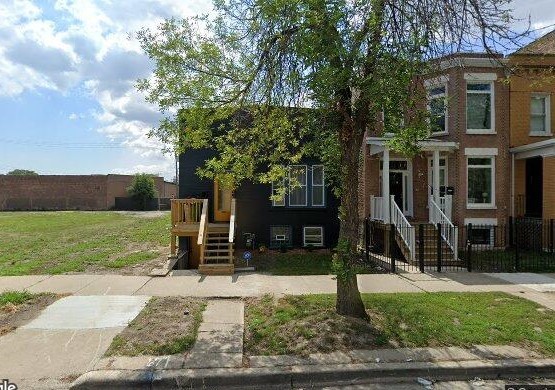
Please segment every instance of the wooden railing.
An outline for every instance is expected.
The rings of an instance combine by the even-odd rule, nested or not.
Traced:
[[[203,207],[203,205],[206,201],[206,206],[208,201],[207,199],[197,199],[191,198],[187,199],[171,199],[171,211],[172,227],[182,223],[187,224],[199,223],[202,215],[207,206]]]
[[[391,207],[391,221],[394,225],[399,234],[406,245],[410,253],[409,256],[411,261],[415,259],[415,232],[414,227],[412,227],[397,204],[393,195],[392,194],[390,203]]]
[[[445,214],[433,199],[433,196],[429,196],[429,222],[435,226],[440,225],[441,229],[441,235],[443,239],[451,249],[453,252],[455,261],[458,257],[458,229]]]
[[[374,220],[385,221],[385,215],[383,197],[376,197],[372,195],[370,199],[371,217]]]
[[[204,262],[204,249],[206,244],[206,240],[208,235],[207,232],[209,223],[208,218],[208,199],[204,199],[202,205],[202,211],[200,217],[199,223],[200,223],[199,227],[199,231],[198,235],[197,244],[202,246],[200,252],[200,263],[203,264]]]
[[[236,220],[236,199],[232,198],[231,202],[230,213],[230,217],[229,234],[228,239],[229,243],[233,243],[234,241],[235,236]]]

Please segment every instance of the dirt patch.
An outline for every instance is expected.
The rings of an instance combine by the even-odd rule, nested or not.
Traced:
[[[112,274],[134,276],[148,276],[154,268],[163,268],[168,260],[169,248],[163,246],[155,247],[144,244],[146,245],[136,245],[130,246],[126,251],[110,257],[107,264],[89,264],[83,272],[76,272],[76,274],[80,274],[84,273],[89,274]],[[150,255],[151,252],[154,258],[147,260],[140,260],[132,264],[110,267],[110,262],[115,263],[129,256],[140,255]]]
[[[251,298],[246,301],[246,318],[245,344],[246,352],[250,355],[272,355],[289,354],[306,356],[312,353],[327,353],[339,350],[344,351],[356,349],[369,349],[386,345],[387,340],[366,321],[358,319],[340,316],[335,311],[333,297],[308,298],[288,296],[278,299],[268,295],[261,298]]]
[[[191,348],[195,341],[206,303],[203,299],[184,297],[155,297],[150,300],[143,310],[128,326],[122,333],[115,337],[106,353],[107,356],[120,355],[134,356],[141,355],[163,355],[181,353]]]
[[[115,211],[115,213],[123,215],[134,216],[132,217],[149,218],[155,218],[162,217],[168,215],[169,215],[170,211]]]
[[[29,322],[37,317],[42,310],[61,297],[60,295],[44,293],[42,294],[37,294],[25,302],[16,305],[8,304],[0,308],[0,336],[1,336]]]

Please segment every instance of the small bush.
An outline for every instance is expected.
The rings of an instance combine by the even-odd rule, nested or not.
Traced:
[[[135,175],[134,179],[132,184],[127,190],[131,197],[133,197],[139,206],[145,211],[147,204],[148,201],[157,197],[157,192],[155,187],[155,183],[152,175],[144,173],[140,173]]]

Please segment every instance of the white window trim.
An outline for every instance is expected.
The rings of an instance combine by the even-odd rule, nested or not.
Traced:
[[[303,226],[303,246],[305,247],[309,245],[319,247],[323,247],[324,245],[324,234],[323,227],[321,226]],[[307,228],[312,229],[319,229],[320,231],[320,242],[318,243],[313,243],[307,244],[306,241],[306,230]]]
[[[306,207],[308,203],[308,175],[308,169],[307,165],[291,165],[289,168],[289,192],[288,196],[289,204],[290,207]],[[305,172],[305,183],[304,187],[305,193],[305,203],[303,204],[292,204],[291,201],[291,168],[295,168],[296,167],[300,167],[304,168]],[[300,185],[300,189],[304,186]],[[299,188],[295,188],[293,189],[297,189]]]
[[[282,204],[280,204],[276,203],[276,200],[272,198],[272,206],[277,207],[285,207],[286,204],[285,199],[285,195],[284,195],[282,200]],[[274,193],[274,182],[272,182],[271,194],[273,197]],[[283,185],[285,188],[285,178],[283,178]]]
[[[545,118],[545,126],[546,132],[533,132],[530,125],[530,131],[529,135],[535,137],[543,137],[552,136],[551,123],[551,110],[550,93],[532,93],[530,98],[537,97],[546,98],[545,107],[546,107]],[[532,116],[532,114],[530,111],[530,120]]]
[[[496,159],[494,155],[467,155],[466,162],[466,209],[496,209],[496,163]],[[468,162],[469,158],[490,158],[492,163],[491,164],[492,177],[491,184],[491,203],[483,204],[479,204],[469,203],[468,198],[468,178],[469,166]]]
[[[433,187],[432,178],[433,168],[434,167],[430,165],[433,163],[433,157],[429,157],[427,158],[428,162],[428,196],[429,196],[433,195],[431,194]],[[445,164],[442,168],[440,164],[440,171],[443,167],[445,171],[445,187],[449,187],[448,174],[448,158],[449,157],[445,156],[444,157],[440,156],[440,161],[445,159]]]
[[[278,242],[285,243],[289,246],[291,246],[293,242],[292,238],[293,230],[291,226],[289,225],[270,225],[270,241],[269,246],[273,246],[272,242]],[[272,235],[272,228],[283,228],[288,229],[289,233],[289,237],[287,240],[287,235],[285,234],[278,234]],[[279,239],[278,241],[277,237],[279,236],[283,236],[284,238],[283,240]]]
[[[468,156],[478,156],[482,157],[484,156],[489,157],[498,155],[498,148],[465,148],[465,155]]]
[[[311,205],[315,207],[325,207],[326,202],[325,195],[326,191],[325,190],[325,170],[324,165],[320,164],[316,164],[318,165],[312,165],[311,186],[312,184],[311,193]],[[322,169],[322,184],[314,184],[314,167],[321,167]],[[317,188],[321,188],[322,190],[322,204],[315,204],[314,201],[314,190],[315,186]]]
[[[465,89],[465,107],[467,134],[484,135],[496,134],[495,115],[495,85],[494,80],[497,80],[497,75],[488,73],[480,74],[475,74],[465,73],[465,79],[467,80],[467,84],[490,84],[490,119],[491,129],[468,129],[468,114],[467,97],[469,93],[474,94],[484,93],[487,91],[468,91],[468,88]]]
[[[403,170],[389,169],[390,173],[393,172],[401,172],[405,174],[407,179],[406,182],[406,187],[407,205],[408,209],[403,211],[404,215],[409,216],[414,216],[413,203],[413,172],[412,159],[402,158],[390,158],[389,161],[407,161],[407,170]],[[379,175],[379,186],[380,194],[383,194],[382,184],[383,176],[383,157],[381,157],[379,161],[380,166]]]
[[[449,75],[443,75],[435,78],[429,79],[424,81],[424,84],[425,88],[432,88],[438,86],[440,86],[449,82]]]
[[[436,79],[436,83],[430,83],[425,87],[428,89],[427,96],[427,100],[428,102],[427,107],[428,113],[431,109],[430,104],[430,100],[437,98],[443,98],[445,106],[444,108],[445,122],[445,130],[441,131],[431,131],[431,135],[434,136],[446,135],[449,134],[449,128],[448,111],[449,113],[448,104],[448,77],[445,78],[440,78]],[[445,92],[442,94],[431,95],[429,90],[438,87],[445,87]]]
[[[499,78],[498,77],[497,73],[464,73],[464,79],[467,81],[476,83],[491,82],[495,81]]]

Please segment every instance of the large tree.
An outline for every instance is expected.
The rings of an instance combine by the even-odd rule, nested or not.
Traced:
[[[502,45],[512,45],[520,36],[511,32],[510,0],[214,0],[214,10],[210,15],[182,20],[168,19],[155,30],[142,30],[138,35],[142,47],[155,64],[154,76],[139,82],[138,86],[167,116],[152,133],[181,152],[186,147],[198,148],[210,146],[218,155],[198,171],[201,176],[220,179],[232,187],[245,180],[267,183],[282,183],[287,171],[286,167],[309,155],[319,157],[326,165],[326,173],[340,199],[340,236],[334,265],[337,272],[337,312],[344,315],[366,317],[357,284],[354,268],[360,223],[358,201],[359,173],[363,140],[366,130],[380,128],[396,134],[391,146],[406,152],[415,151],[416,140],[427,136],[427,121],[415,82],[422,73],[433,71],[430,60],[457,51],[479,50],[494,53]],[[286,187],[278,185],[279,191],[273,196],[282,196]],[[386,112],[387,120],[381,123],[381,112]]]

